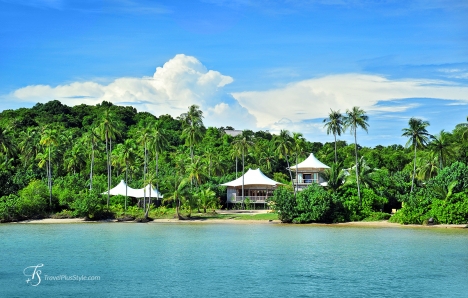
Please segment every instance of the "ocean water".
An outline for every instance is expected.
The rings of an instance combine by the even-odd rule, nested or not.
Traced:
[[[253,297],[468,297],[468,229],[368,228],[263,224],[174,224],[91,223],[87,224],[0,224],[0,297]],[[78,280],[84,277],[96,280]]]

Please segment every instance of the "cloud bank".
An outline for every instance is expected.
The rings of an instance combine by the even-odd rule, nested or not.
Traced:
[[[268,127],[273,130],[283,129],[290,127],[303,127],[302,131],[309,129],[314,130],[324,125],[320,125],[307,123],[308,120],[326,117],[331,109],[344,111],[358,105],[370,114],[401,112],[416,106],[406,104],[387,106],[377,105],[382,102],[408,98],[435,98],[468,101],[468,87],[454,84],[446,81],[424,80],[390,80],[378,75],[350,74],[341,74],[306,80],[289,84],[283,88],[261,91],[238,92],[233,94],[234,98],[256,118],[258,127]]]
[[[169,114],[175,117],[186,111],[191,104],[198,104],[206,114],[206,124],[217,126],[230,126],[246,128],[255,124],[255,119],[229,95],[223,91],[223,87],[233,82],[233,77],[222,75],[219,71],[209,70],[198,60],[194,57],[179,54],[165,63],[162,67],[158,67],[152,77],[134,78],[118,78],[106,86],[95,82],[75,82],[70,84],[53,87],[48,85],[33,85],[16,90],[9,95],[10,99],[32,102],[47,102],[55,98],[68,105],[78,105],[83,103],[93,105],[105,101],[113,102],[114,104],[135,106],[137,109],[147,111],[156,115]],[[230,117],[232,111],[238,113],[239,117]]]
[[[344,111],[354,106],[359,106],[370,115],[376,129],[374,139],[378,138],[383,128],[387,129],[386,133],[391,140],[401,136],[401,129],[410,116],[422,117],[417,114],[409,114],[419,111],[424,111],[424,115],[435,114],[429,110],[435,103],[429,99],[447,99],[447,106],[468,104],[468,86],[444,80],[408,79],[393,80],[377,75],[359,74],[355,73],[332,75],[293,82],[283,87],[262,91],[248,91],[229,94],[223,88],[234,81],[232,77],[222,74],[215,70],[209,70],[198,60],[194,57],[179,54],[165,63],[162,67],[157,67],[153,76],[137,78],[127,77],[117,79],[106,85],[90,81],[57,86],[41,85],[33,85],[18,89],[9,94],[1,97],[9,101],[20,101],[34,103],[57,99],[68,105],[88,104],[95,105],[105,100],[120,105],[131,105],[142,111],[147,111],[156,115],[169,114],[175,117],[186,111],[191,104],[198,104],[205,113],[205,125],[210,126],[232,126],[237,129],[268,130],[275,133],[282,129],[301,132],[310,140],[328,140],[323,127],[322,119],[326,118],[331,109]],[[387,128],[390,119],[399,119],[398,128],[393,135]]]

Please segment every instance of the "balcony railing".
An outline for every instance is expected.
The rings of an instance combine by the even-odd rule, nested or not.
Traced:
[[[297,182],[297,179],[293,179],[293,181],[296,185],[296,183],[301,184],[306,184],[319,183],[319,181],[318,180],[310,179],[299,179],[299,182]]]
[[[244,198],[247,199],[249,199],[251,203],[266,203],[267,196],[239,196],[234,194],[226,200],[230,203],[233,203],[242,202]]]

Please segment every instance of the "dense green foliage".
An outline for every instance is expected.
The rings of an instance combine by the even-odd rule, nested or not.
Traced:
[[[82,105],[69,107],[55,100],[44,104],[40,103],[29,109],[5,110],[0,115],[0,221],[9,221],[49,216],[64,217],[86,217],[92,219],[111,217],[145,217],[157,213],[166,214],[167,210],[175,210],[178,216],[189,216],[193,210],[207,212],[225,205],[227,189],[218,185],[234,179],[249,168],[260,168],[267,176],[288,185],[277,190],[272,201],[280,219],[285,222],[333,222],[386,218],[392,209],[400,209],[391,220],[403,223],[423,223],[431,217],[440,223],[466,223],[468,213],[466,189],[468,182],[468,142],[467,123],[458,125],[452,132],[442,131],[424,142],[413,142],[418,148],[397,145],[369,148],[340,141],[325,143],[306,141],[301,134],[285,131],[275,136],[266,131],[243,131],[241,135],[233,137],[224,132],[233,128],[204,127],[203,112],[196,106],[188,107],[188,111],[175,118],[168,115],[155,116],[146,112],[138,112],[132,107],[117,106],[105,101],[95,106]],[[313,186],[294,195],[293,177],[287,167],[305,159],[310,152],[332,168],[325,174],[330,182],[328,187]],[[130,187],[140,188],[149,183],[160,189],[166,199],[157,201],[100,195],[121,181],[125,179]],[[368,130],[368,124],[362,123],[346,128],[350,115],[341,117],[338,111],[333,111],[324,124],[335,137],[346,131]]]

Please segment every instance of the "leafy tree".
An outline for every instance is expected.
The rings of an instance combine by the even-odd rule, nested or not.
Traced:
[[[425,128],[429,126],[429,121],[424,121],[420,119],[414,118],[410,118],[409,123],[409,127],[403,129],[403,134],[401,135],[409,138],[409,139],[406,145],[407,147],[412,146],[414,147],[414,162],[412,183],[410,192],[412,192],[414,187],[414,181],[416,173],[416,157],[417,149],[418,145],[423,148],[428,143],[430,135]]]

